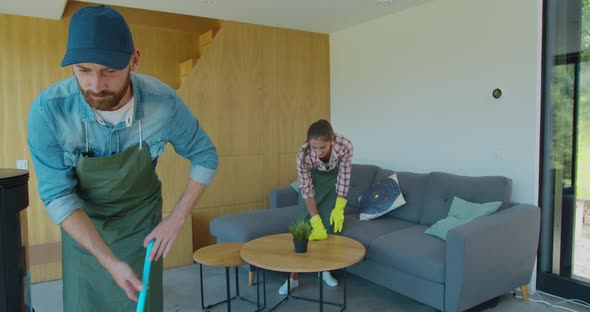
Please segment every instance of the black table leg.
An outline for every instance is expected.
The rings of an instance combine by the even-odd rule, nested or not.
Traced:
[[[265,308],[267,304],[266,295],[266,270],[264,270],[263,273],[263,281],[264,285],[263,283],[264,299],[264,306]]]
[[[240,297],[239,286],[238,268],[236,265],[235,270],[235,275],[236,291],[236,296],[239,297]]]
[[[276,304],[271,308],[267,311],[270,312],[272,312],[291,297],[290,292],[290,273],[288,273],[287,281],[288,291],[287,295],[283,298]],[[264,285],[264,293],[265,299],[264,297],[265,304],[266,306],[266,285]],[[266,284],[266,278],[264,277],[264,284]],[[263,272],[263,277],[264,275],[265,277],[265,272]]]
[[[227,302],[227,311],[230,312],[231,312],[231,302],[230,287],[229,268],[230,267],[225,267],[226,281]]]
[[[201,306],[204,311],[206,308],[204,304],[204,298],[203,281],[203,268],[202,264],[199,264],[200,268],[200,283],[201,301]]]
[[[343,306],[341,311],[342,311],[347,308],[346,307],[347,301],[346,303],[347,293],[347,268],[344,268],[343,273],[344,284],[343,297]]]
[[[266,276],[265,274],[266,270],[258,269],[256,271],[257,297],[257,301],[256,302],[257,310],[255,311],[260,311],[265,309],[267,304],[266,295]],[[260,276],[262,270],[263,280],[262,284],[263,290],[263,304],[261,307],[260,300]]]
[[[221,304],[226,303],[227,305],[227,311],[231,312],[231,301],[237,298],[241,300],[246,301],[256,306],[255,312],[259,312],[266,308],[266,293],[264,299],[264,305],[262,306],[260,305],[260,301],[259,278],[257,274],[257,298],[256,302],[253,301],[244,297],[240,296],[239,285],[239,276],[238,267],[235,267],[235,283],[236,293],[232,298],[231,294],[230,273],[230,267],[225,267],[226,291],[227,298],[218,302],[213,304],[205,305],[204,300],[203,273],[203,265],[199,264],[200,287],[201,299],[201,307],[203,311],[208,311],[212,308]],[[264,283],[266,282],[264,277]]]
[[[319,287],[319,311],[322,312],[323,312],[323,285],[322,272],[320,272],[318,273]]]
[[[257,296],[257,309],[260,309],[260,270],[256,270],[256,278]]]

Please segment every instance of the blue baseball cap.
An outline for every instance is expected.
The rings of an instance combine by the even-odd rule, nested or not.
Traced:
[[[120,13],[114,9],[103,5],[93,6],[83,8],[74,13],[69,24],[69,28],[67,49],[60,66],[66,66],[79,63],[94,63],[118,70],[125,68],[129,63],[132,54],[134,50],[132,35],[128,25]]]

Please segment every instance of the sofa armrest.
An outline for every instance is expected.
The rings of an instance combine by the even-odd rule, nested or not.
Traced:
[[[278,208],[296,205],[298,204],[298,194],[292,187],[288,186],[287,187],[277,188],[270,191],[270,208]]]
[[[540,209],[532,205],[520,204],[478,219],[450,230],[447,235],[446,258],[445,295],[445,311],[462,311],[513,289],[529,283],[533,269],[538,245],[540,225]]]

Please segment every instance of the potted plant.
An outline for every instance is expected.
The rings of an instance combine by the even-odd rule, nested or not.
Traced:
[[[308,239],[312,231],[312,227],[310,223],[306,221],[299,221],[289,226],[289,230],[293,237],[294,245],[296,253],[305,253],[307,249]]]

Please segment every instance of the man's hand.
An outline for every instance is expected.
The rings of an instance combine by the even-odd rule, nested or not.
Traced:
[[[179,233],[186,219],[189,218],[191,209],[195,206],[207,186],[189,178],[185,190],[179,199],[171,214],[157,225],[155,229],[144,239],[144,247],[146,248],[151,240],[156,239],[149,257],[150,261],[158,261],[161,256],[167,257],[176,240]]]
[[[108,266],[107,269],[120,288],[124,290],[128,297],[130,299],[137,302],[138,299],[137,294],[143,289],[143,285],[129,265],[121,261],[117,260]]]
[[[152,251],[149,256],[150,261],[158,261],[162,255],[165,259],[167,257],[177,238],[178,234],[182,227],[184,222],[183,218],[175,216],[177,215],[173,213],[158,224],[150,234],[144,239],[144,247],[146,248],[151,240],[155,239]]]
[[[86,213],[81,209],[77,209],[61,223],[62,228],[83,247],[96,257],[101,264],[110,274],[119,286],[127,295],[132,300],[137,301],[137,293],[143,289],[141,281],[137,277],[129,265],[117,258],[109,247],[104,242]]]

